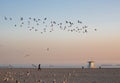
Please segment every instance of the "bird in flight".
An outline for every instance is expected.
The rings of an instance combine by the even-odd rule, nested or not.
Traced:
[[[49,48],[47,48],[47,51],[49,51]]]

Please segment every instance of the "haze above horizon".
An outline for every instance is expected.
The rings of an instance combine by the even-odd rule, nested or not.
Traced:
[[[88,0],[1,0],[0,3],[0,63],[3,64],[40,64],[38,63],[45,64],[51,64],[55,65],[64,64],[69,64],[73,65],[86,64],[86,62],[90,60],[94,60],[97,64],[119,64],[120,62],[120,28],[120,1],[118,0],[115,1],[111,0],[99,0],[101,1],[95,0],[92,1]],[[88,25],[88,30],[82,30],[82,34],[74,31],[79,29],[75,26],[79,26],[78,27]],[[42,24],[41,24],[37,27],[34,22],[34,18],[38,20],[39,17],[42,21]],[[67,24],[66,20],[67,20],[72,23],[73,22],[74,23],[73,27],[67,27],[67,30],[65,27]],[[31,16],[33,21],[29,21],[33,24],[30,24],[30,30],[28,27],[25,23],[29,23],[28,19],[30,20],[29,16],[30,18]],[[21,27],[20,23],[23,23],[19,20],[23,17],[23,21],[25,25]],[[51,20],[54,25],[54,30],[52,29]],[[81,25],[78,24],[78,20],[82,21]],[[55,22],[60,24],[55,26]],[[47,30],[43,28],[48,26]],[[4,20],[6,16],[7,20]],[[95,32],[94,29],[98,29]],[[60,28],[62,27],[63,24],[64,28]],[[34,31],[33,29],[32,27],[34,27]],[[44,19],[47,18],[46,20]],[[62,30],[65,29],[64,31]],[[47,33],[42,33],[45,32]]]

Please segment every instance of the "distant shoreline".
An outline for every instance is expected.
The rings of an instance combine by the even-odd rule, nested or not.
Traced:
[[[57,65],[45,64],[41,64],[41,68],[88,68],[88,65],[81,65],[83,64],[77,65],[69,65],[71,64],[67,65]],[[0,68],[38,68],[38,64],[0,64]],[[120,68],[120,65],[118,64],[103,64],[99,65],[95,65],[95,68]]]

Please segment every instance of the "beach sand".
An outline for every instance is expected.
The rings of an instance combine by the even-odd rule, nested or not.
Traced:
[[[120,68],[106,68],[99,69],[97,68],[93,69],[89,69],[85,68],[87,69],[75,68],[42,68],[41,72],[36,69],[32,68],[0,68],[0,83],[120,83]]]

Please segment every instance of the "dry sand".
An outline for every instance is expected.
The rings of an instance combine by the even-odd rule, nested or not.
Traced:
[[[72,68],[44,68],[40,71],[36,70],[38,69],[28,68],[15,68],[11,69],[7,68],[1,68],[0,71],[0,83],[120,83],[120,68],[116,68],[96,69],[98,68],[94,69],[88,69]]]

